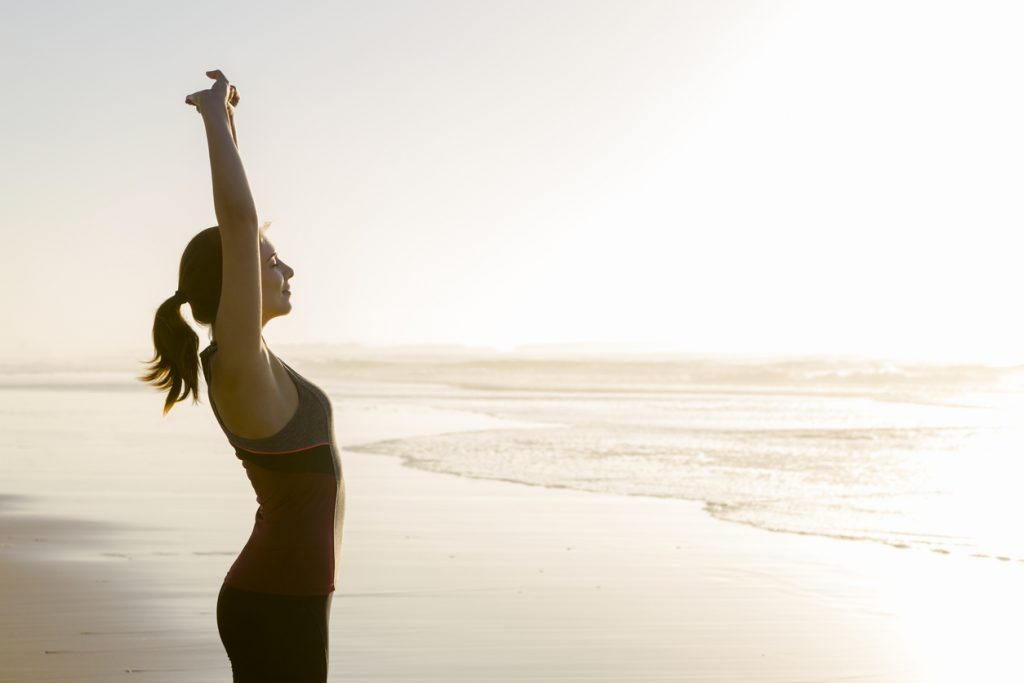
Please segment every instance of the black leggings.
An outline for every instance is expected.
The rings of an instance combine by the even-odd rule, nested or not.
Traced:
[[[230,660],[234,683],[325,683],[327,679],[328,657],[328,623],[333,594],[306,596],[294,596],[247,591],[222,585],[217,602],[217,624],[220,637]]]

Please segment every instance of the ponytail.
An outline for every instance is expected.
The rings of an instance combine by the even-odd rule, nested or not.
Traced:
[[[199,339],[187,321],[182,317],[180,309],[181,303],[176,294],[163,302],[157,310],[153,326],[152,335],[156,353],[150,361],[150,371],[138,380],[155,385],[160,390],[170,389],[163,408],[163,416],[167,414],[176,402],[184,401],[189,394],[193,394],[193,404],[198,403]]]
[[[215,226],[200,231],[189,243],[183,253],[179,268],[178,291],[162,303],[156,311],[152,332],[155,355],[146,362],[149,366],[147,374],[136,378],[168,393],[163,410],[164,417],[176,403],[187,399],[192,393],[194,405],[199,402],[199,338],[188,321],[181,314],[181,305],[185,299],[190,306],[193,319],[201,324],[210,326],[211,333],[219,303],[221,289],[222,251],[219,228]]]

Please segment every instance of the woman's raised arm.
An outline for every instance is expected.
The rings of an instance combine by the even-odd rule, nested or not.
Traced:
[[[233,135],[233,105],[237,100],[237,93],[220,71],[206,72],[215,82],[211,88],[188,96],[185,102],[197,107],[204,120],[208,141],[215,209],[222,246],[222,286],[213,331],[219,349],[218,372],[220,380],[234,386],[248,386],[253,377],[263,377],[267,368],[262,339],[262,307],[260,241],[256,209]]]
[[[256,209],[236,143],[233,108],[238,99],[237,92],[218,69],[206,73],[216,81],[210,89],[196,92],[186,97],[186,103],[195,106],[203,118],[206,130],[210,159],[215,211],[218,223],[221,228],[237,226],[256,227],[258,221]]]

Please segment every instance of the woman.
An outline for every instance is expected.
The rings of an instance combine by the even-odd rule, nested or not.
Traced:
[[[325,682],[328,664],[328,628],[344,515],[344,481],[334,437],[332,405],[324,392],[270,352],[261,333],[268,320],[291,312],[289,281],[295,272],[280,259],[261,228],[237,147],[234,120],[237,92],[220,71],[209,71],[214,86],[185,98],[203,116],[209,151],[217,226],[202,231],[189,242],[179,264],[178,290],[157,311],[152,333],[156,351],[149,374],[139,379],[169,391],[163,413],[192,393],[198,403],[198,367],[203,368],[213,413],[251,481],[259,505],[252,534],[223,580],[217,603],[217,626],[237,683],[255,681]],[[189,302],[195,321],[210,326],[212,341],[198,356],[198,337],[179,312],[183,302]]]

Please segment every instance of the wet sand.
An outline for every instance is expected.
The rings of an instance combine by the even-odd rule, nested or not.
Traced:
[[[391,456],[342,452],[348,497],[338,587],[332,610],[330,681],[761,681],[1017,681],[1024,675],[1014,649],[1024,621],[1019,614],[1022,568],[1019,564],[930,554],[836,540],[771,533],[713,520],[693,502],[587,493],[426,472],[407,467]],[[0,508],[0,681],[230,681],[230,668],[217,634],[214,610],[219,583],[245,538],[231,545],[172,528],[99,524],[39,515],[41,499],[4,499]],[[338,401],[336,423],[342,447],[431,431],[479,428],[479,420],[406,405],[388,411],[348,409]],[[225,504],[247,530],[256,504],[230,498],[210,510],[224,515]],[[179,501],[183,505],[207,505],[199,499]]]

